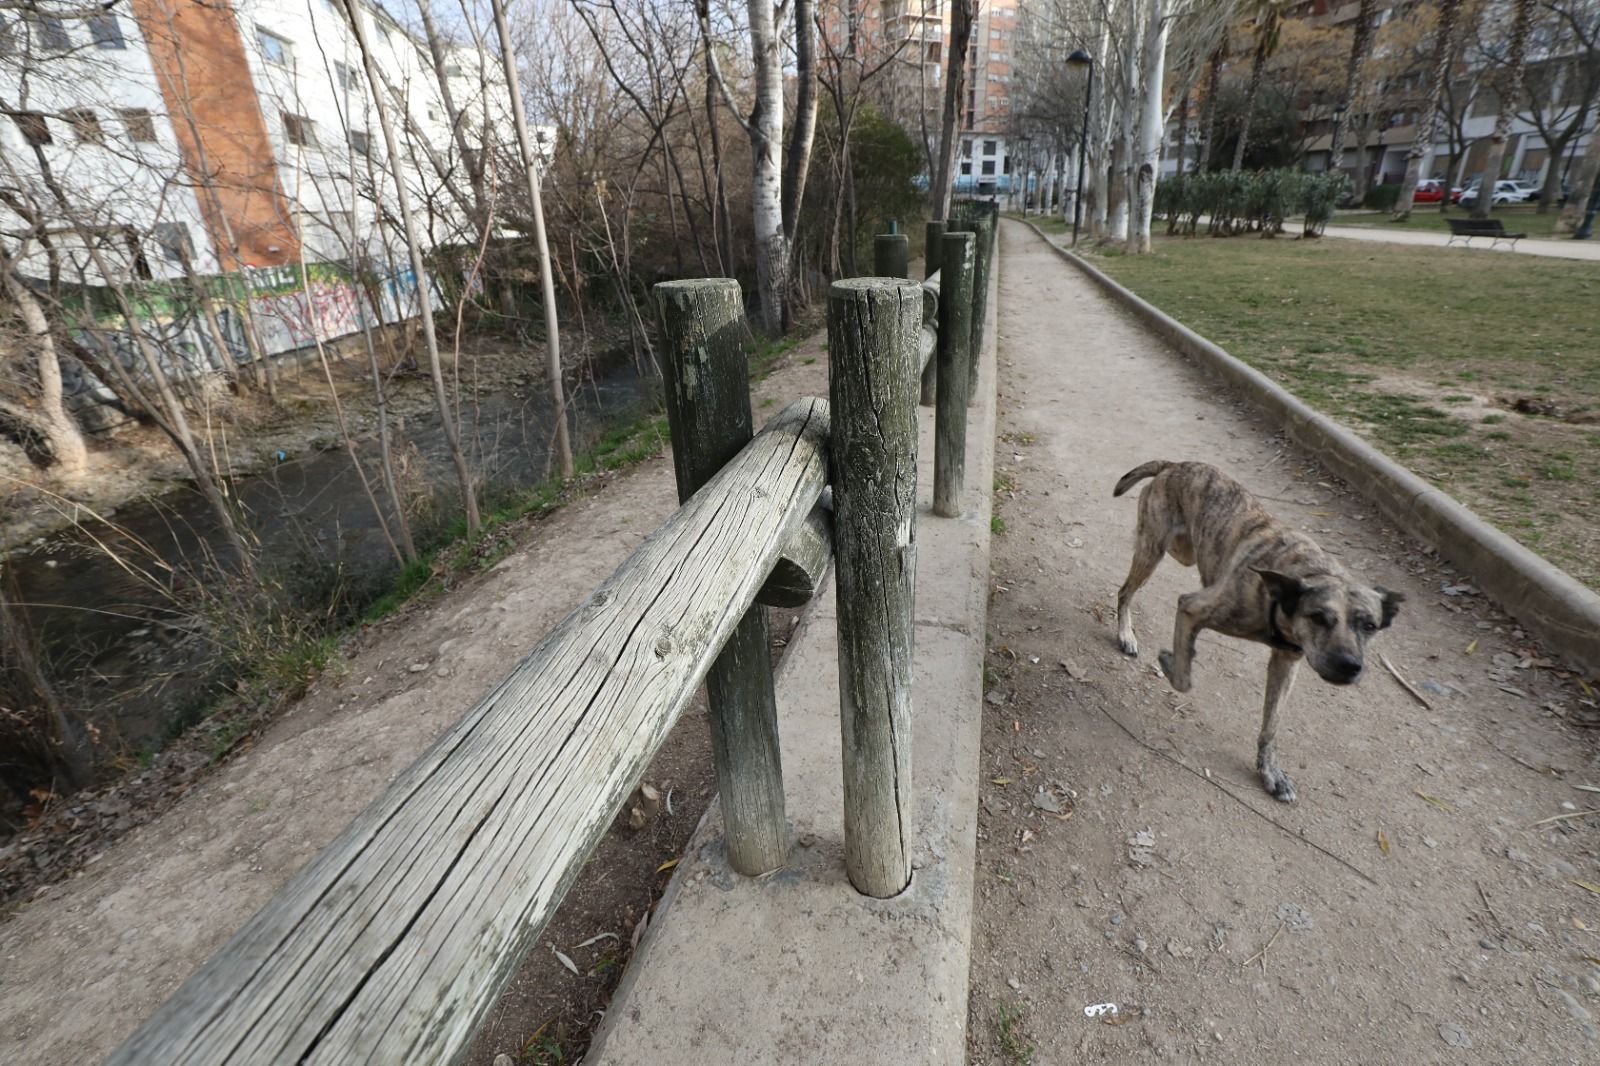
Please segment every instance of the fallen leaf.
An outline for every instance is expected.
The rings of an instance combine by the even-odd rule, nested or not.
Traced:
[[[1600,884],[1587,881],[1574,879],[1571,883],[1592,893],[1600,896]]]
[[[664,863],[657,868],[656,873],[664,872],[672,869],[678,865],[681,859],[674,859]]]
[[[609,932],[604,932],[586,940],[576,946],[577,949],[585,948],[593,945],[604,939],[621,940],[617,934]]]
[[[579,975],[580,971],[571,958],[559,950],[552,949],[557,959],[568,969],[575,975]]]
[[[1474,638],[1466,647],[1463,654],[1471,656],[1477,648],[1479,642],[1478,638]]]
[[[1426,794],[1419,790],[1414,790],[1414,794],[1431,805],[1447,813],[1453,813],[1453,808],[1439,798]]]
[[[1391,848],[1390,843],[1383,829],[1379,828],[1376,832],[1376,839],[1377,845],[1382,853],[1386,856],[1390,854]]]
[[[1006,777],[998,777],[991,779],[992,783],[998,785],[1005,785],[1012,783],[1013,779]]]

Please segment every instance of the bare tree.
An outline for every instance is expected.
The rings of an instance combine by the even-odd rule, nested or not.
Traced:
[[[1432,149],[1437,138],[1439,105],[1450,77],[1462,0],[1440,0],[1437,24],[1434,33],[1431,78],[1428,85],[1423,107],[1417,115],[1413,143],[1407,154],[1406,172],[1392,216],[1394,221],[1403,222],[1409,218],[1424,159]]]
[[[932,174],[930,191],[932,218],[940,220],[948,218],[954,181],[955,153],[960,114],[965,96],[968,55],[972,34],[977,18],[977,0],[951,0],[951,34],[947,46],[947,68],[937,162]]]
[[[1486,159],[1482,179],[1471,216],[1480,219],[1488,218],[1492,208],[1495,183],[1499,178],[1511,129],[1522,93],[1528,42],[1536,5],[1535,0],[1513,0],[1513,20],[1510,30],[1503,76],[1499,86],[1500,107]]]

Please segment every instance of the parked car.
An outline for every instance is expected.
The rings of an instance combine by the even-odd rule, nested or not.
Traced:
[[[1420,204],[1439,203],[1443,199],[1445,194],[1443,184],[1436,180],[1429,179],[1418,183],[1413,196],[1413,204]]]
[[[1524,202],[1532,196],[1537,196],[1537,190],[1523,182],[1512,180],[1501,180],[1494,183],[1491,201],[1492,205],[1498,206]],[[1470,208],[1475,206],[1481,189],[1481,182],[1474,180],[1456,201],[1461,207]]]

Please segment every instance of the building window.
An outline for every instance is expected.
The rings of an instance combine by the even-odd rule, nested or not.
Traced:
[[[17,47],[14,28],[14,24],[7,19],[4,14],[0,14],[0,55],[10,55],[15,54]]]
[[[990,139],[984,141],[983,153],[986,157],[995,155],[997,147],[997,140]]]
[[[939,63],[941,55],[941,43],[936,41],[927,43],[926,56],[926,61],[934,63]]]
[[[304,147],[317,147],[313,121],[305,117],[283,112],[281,116],[286,140],[289,144]]]
[[[381,37],[386,43],[390,42],[390,29],[384,22],[374,17],[373,24]]]
[[[465,74],[460,64],[456,63],[450,63],[445,65],[445,76],[448,78],[460,78]]]
[[[37,111],[16,111],[11,113],[12,118],[27,143],[34,146],[51,144],[53,141],[45,115]]]
[[[127,45],[116,16],[112,14],[100,14],[87,19],[92,40],[96,47],[103,50],[124,50]]]
[[[192,259],[193,251],[187,223],[179,222],[157,223],[152,229],[152,238],[159,248],[165,261],[169,263],[180,264]]]
[[[361,87],[360,78],[356,71],[342,63],[335,61],[333,65],[336,82],[340,88],[348,92],[359,92]]]
[[[268,62],[280,66],[287,67],[292,65],[292,51],[290,43],[285,39],[258,27],[257,32],[258,44],[263,58]]]
[[[352,150],[362,156],[370,158],[372,154],[371,134],[367,131],[351,129],[349,133],[349,144]]]
[[[89,144],[104,144],[104,131],[94,111],[89,109],[74,109],[66,112],[64,117],[75,132],[78,142]]]
[[[1011,160],[1009,156],[1004,156],[1002,159],[1002,173],[1008,175],[1012,173]]]
[[[992,159],[984,159],[982,163],[981,173],[985,176],[993,176],[995,173],[995,161]]]
[[[58,17],[43,15],[32,15],[31,19],[36,31],[36,38],[42,51],[49,53],[61,53],[70,50],[72,46],[71,39],[62,20]]]
[[[145,109],[122,109],[119,114],[131,141],[137,143],[154,143],[157,139],[155,125],[151,113]]]
[[[961,153],[963,158],[970,158],[972,154],[972,142],[969,140],[964,140],[961,145]]]
[[[972,164],[969,162],[962,162],[960,169],[960,174],[970,176],[972,172]]]

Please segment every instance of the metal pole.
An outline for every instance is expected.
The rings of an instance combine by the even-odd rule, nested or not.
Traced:
[[[1094,70],[1092,59],[1089,64],[1086,85],[1083,123],[1080,132],[1079,161],[1074,205],[1073,248],[1078,242],[1083,210],[1083,188],[1085,169],[1087,139],[1089,131],[1090,111]]]

